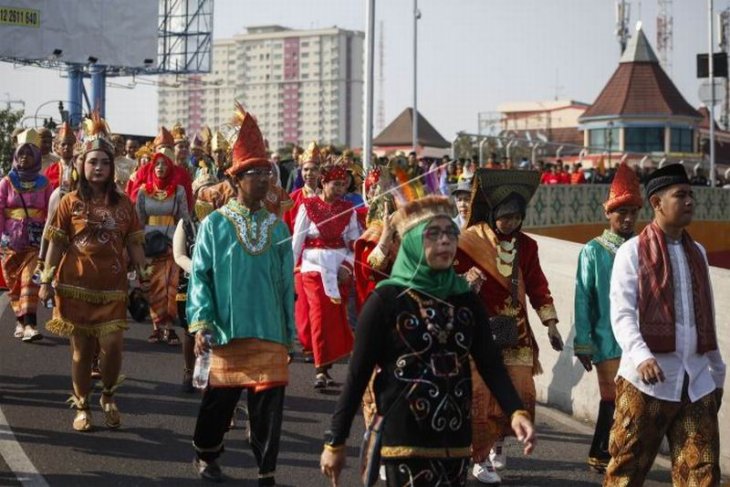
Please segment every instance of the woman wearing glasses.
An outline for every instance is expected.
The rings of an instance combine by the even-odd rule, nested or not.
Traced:
[[[146,237],[145,252],[152,268],[149,296],[150,312],[153,324],[153,332],[147,340],[151,343],[166,343],[170,345],[180,345],[180,340],[172,326],[177,318],[177,304],[176,299],[178,280],[178,268],[174,261],[172,249],[172,241],[178,220],[189,218],[187,197],[184,187],[178,184],[179,179],[175,175],[175,168],[171,152],[167,148],[153,154],[150,163],[152,168],[147,173],[147,178],[137,194],[136,207],[140,222],[144,225]]]
[[[380,424],[381,438],[380,454],[389,486],[462,486],[466,484],[471,444],[471,382],[470,357],[506,412],[510,415],[514,432],[525,445],[525,454],[532,452],[534,438],[533,426],[506,372],[490,333],[481,325],[487,318],[484,308],[466,282],[454,272],[452,265],[456,253],[459,230],[453,222],[454,207],[446,197],[430,196],[410,203],[397,211],[392,221],[401,237],[401,244],[389,279],[380,282],[365,304],[359,318],[354,353],[349,365],[347,379],[333,416],[330,430],[326,432],[324,450],[321,457],[321,470],[336,486],[338,476],[345,463],[345,443],[364,390],[374,369],[379,368],[374,383],[378,417],[373,424]]]
[[[322,170],[322,194],[304,199],[297,212],[295,220],[292,242],[295,261],[301,274],[303,295],[297,298],[306,300],[308,320],[297,321],[298,333],[303,347],[311,346],[314,358],[315,372],[314,389],[322,390],[335,384],[328,372],[333,363],[349,355],[352,349],[353,337],[347,318],[347,302],[353,271],[353,246],[360,234],[359,227],[352,203],[345,201],[343,197],[347,189],[347,173],[345,167],[333,165]]]

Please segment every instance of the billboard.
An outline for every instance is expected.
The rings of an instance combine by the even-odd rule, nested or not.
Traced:
[[[106,66],[138,68],[153,68],[157,64],[159,8],[158,0],[0,0],[0,58],[43,61],[53,58],[61,62],[85,64],[94,63]]]

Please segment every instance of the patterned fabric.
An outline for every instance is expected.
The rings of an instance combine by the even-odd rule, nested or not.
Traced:
[[[611,185],[608,198],[604,205],[606,212],[611,212],[623,206],[631,206],[640,208],[643,204],[639,179],[635,171],[629,167],[625,161],[619,165]]]
[[[271,241],[271,234],[273,226],[277,219],[276,215],[265,210],[261,210],[253,212],[236,201],[232,199],[224,207],[219,210],[234,226],[236,230],[236,234],[240,243],[247,253],[254,256],[259,255],[264,252],[269,248]]]
[[[409,459],[389,460],[384,460],[388,487],[460,487],[466,485],[469,462],[468,458],[432,459],[408,458]]]
[[[641,486],[654,461],[664,436],[668,437],[672,462],[672,482],[675,487],[691,486],[708,487],[720,485],[719,454],[719,429],[715,394],[708,394],[693,403],[688,399],[686,381],[680,403],[656,399],[643,393],[622,377],[617,382],[617,395],[615,415],[610,437],[609,450],[612,458],[606,472],[603,487],[637,487]]]
[[[671,261],[667,247],[666,236],[656,223],[652,222],[639,234],[639,283],[638,304],[641,334],[650,350],[655,353],[667,353],[675,350],[675,316]],[[712,296],[707,265],[703,256],[688,233],[683,231],[681,241],[690,269],[692,284],[692,294],[697,337],[697,353],[702,354],[712,350],[717,350]]]
[[[224,346],[216,346],[212,348],[212,355],[209,382],[211,387],[239,387],[252,388],[254,392],[258,392],[288,383],[288,363],[287,347],[281,344],[257,339],[234,339]]]
[[[148,297],[150,308],[150,315],[154,324],[169,323],[176,319],[178,314],[177,297],[177,290],[179,274],[179,268],[175,263],[172,253],[168,252],[166,255],[153,259],[151,263],[153,271],[150,281],[150,288],[148,293]]]
[[[27,314],[32,314],[36,313],[38,301],[38,294],[39,286],[32,282],[32,277],[38,256],[37,249],[31,249],[21,252],[16,252],[10,249],[4,249],[2,256],[2,271],[7,283],[9,290],[8,294],[12,308],[16,317],[19,318]]]
[[[341,239],[346,228],[350,221],[353,205],[345,200],[337,200],[331,203],[327,203],[318,197],[304,199],[303,204],[305,207],[309,218],[317,227],[323,240],[330,240]]]

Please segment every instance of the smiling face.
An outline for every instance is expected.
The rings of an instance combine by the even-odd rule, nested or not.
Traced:
[[[302,166],[302,177],[306,186],[313,188],[317,186],[320,175],[320,168],[316,163],[312,162],[305,162]]]
[[[84,162],[84,174],[86,179],[91,183],[95,183],[100,184],[105,183],[110,179],[112,165],[110,157],[106,152],[98,150],[87,152]]]
[[[447,270],[452,264],[456,254],[459,231],[455,224],[450,218],[444,216],[440,216],[431,220],[424,230],[423,234],[424,256],[427,264],[434,270]]]

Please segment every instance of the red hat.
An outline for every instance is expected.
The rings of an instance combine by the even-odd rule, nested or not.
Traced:
[[[640,188],[640,182],[634,170],[629,167],[624,161],[618,167],[610,188],[608,198],[604,204],[605,211],[609,213],[623,206],[630,206],[642,208],[642,200]]]
[[[336,164],[325,166],[322,170],[322,177],[321,182],[324,183],[337,180],[347,180],[347,172],[344,166]]]
[[[160,126],[159,134],[154,138],[153,144],[155,148],[166,146],[173,149],[175,143],[174,139],[172,135],[164,126]]]
[[[255,119],[250,113],[246,113],[238,102],[236,105],[237,113],[243,113],[240,129],[232,150],[232,166],[225,172],[230,176],[234,176],[238,173],[249,168],[259,166],[266,166],[270,165],[263,137]]]

